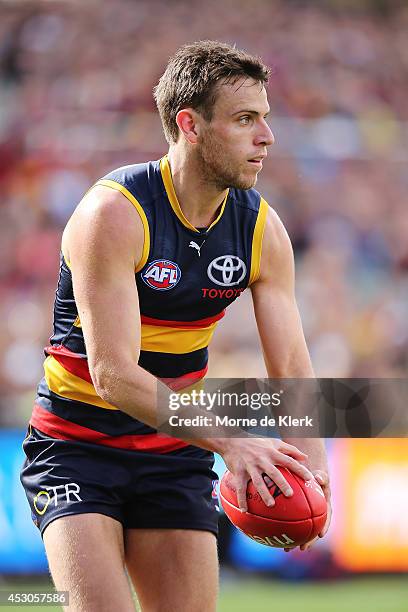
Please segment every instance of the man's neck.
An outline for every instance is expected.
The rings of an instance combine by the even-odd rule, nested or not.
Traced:
[[[186,219],[195,227],[207,227],[216,219],[220,207],[228,193],[228,189],[221,191],[214,185],[205,180],[196,160],[189,156],[181,147],[170,147],[168,156],[174,188],[180,206]]]

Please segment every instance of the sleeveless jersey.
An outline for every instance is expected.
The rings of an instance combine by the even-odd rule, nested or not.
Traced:
[[[196,230],[185,217],[176,197],[167,156],[158,161],[121,167],[95,183],[120,191],[138,211],[144,227],[144,245],[141,259],[134,273],[139,295],[141,325],[141,348],[139,365],[177,391],[203,378],[207,372],[208,346],[218,321],[224,316],[225,310],[259,275],[262,240],[268,205],[256,190],[230,189],[214,222],[206,230]],[[44,377],[39,383],[37,397],[30,423],[42,432],[60,439],[76,439],[120,448],[165,453],[187,445],[182,441],[162,434],[104,401],[96,392],[89,372],[85,344],[74,296],[69,262],[61,255],[60,272],[54,307],[54,328],[49,345],[45,350]],[[116,315],[121,316],[119,305]]]

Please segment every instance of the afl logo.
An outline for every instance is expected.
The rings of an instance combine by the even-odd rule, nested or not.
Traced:
[[[231,286],[239,284],[242,281],[246,274],[246,265],[239,257],[232,255],[226,255],[215,258],[209,265],[207,271],[208,276],[211,281],[218,285],[225,286]]]
[[[176,286],[181,277],[181,271],[178,265],[171,261],[162,259],[164,260],[156,260],[149,264],[146,270],[142,275],[144,282],[150,287],[156,290],[164,291],[169,290]]]

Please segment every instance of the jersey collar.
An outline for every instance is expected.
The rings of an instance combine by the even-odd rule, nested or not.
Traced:
[[[176,195],[172,178],[168,157],[166,154],[160,161],[160,170],[167,196],[171,206],[175,214],[181,223],[188,229],[197,233],[201,232],[191,224],[185,216],[181,208]],[[229,193],[229,189],[222,204],[219,214],[207,229],[207,232],[221,219],[226,205]]]

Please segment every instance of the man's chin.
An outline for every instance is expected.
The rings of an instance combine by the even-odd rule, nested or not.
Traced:
[[[255,174],[242,173],[238,175],[232,175],[228,176],[228,174],[220,175],[214,182],[221,191],[228,188],[233,188],[243,190],[247,190],[253,188],[257,181],[257,173]]]
[[[257,181],[257,175],[249,177],[240,177],[232,186],[238,189],[244,190],[248,190],[254,187]]]

